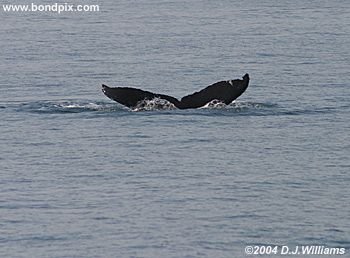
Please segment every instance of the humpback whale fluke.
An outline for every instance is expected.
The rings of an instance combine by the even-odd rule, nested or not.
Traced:
[[[130,108],[136,107],[139,102],[145,100],[151,100],[155,98],[165,99],[171,103],[176,107],[180,109],[198,108],[203,106],[215,99],[223,102],[226,104],[230,104],[234,100],[244,93],[248,86],[249,82],[249,75],[245,74],[242,81],[240,79],[225,81],[221,81],[213,84],[198,92],[183,97],[180,101],[174,97],[162,94],[158,94],[134,88],[126,87],[109,87],[106,85],[102,84],[102,91],[107,97],[117,102]]]

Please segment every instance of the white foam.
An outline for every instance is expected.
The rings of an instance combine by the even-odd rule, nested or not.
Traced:
[[[145,111],[164,110],[171,110],[176,109],[175,105],[168,101],[164,99],[159,98],[155,98],[151,100],[145,100],[138,102],[137,106],[131,110],[136,112],[139,111]]]
[[[68,103],[66,104],[59,104],[55,105],[56,107],[70,109],[99,109],[100,107],[101,106],[95,103],[80,104],[76,103],[72,103],[68,104]]]
[[[89,111],[87,110],[94,111],[98,111],[106,109],[106,105],[90,102],[83,103],[75,102],[77,103],[71,102],[64,102],[62,103],[57,103],[53,105],[56,108],[60,110],[78,110],[85,111],[83,110]]]
[[[202,109],[206,109],[204,108],[211,109],[217,109],[226,108],[227,105],[223,102],[219,100],[215,99],[211,101],[202,107],[200,108]]]

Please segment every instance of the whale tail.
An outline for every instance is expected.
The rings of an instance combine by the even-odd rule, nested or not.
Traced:
[[[179,100],[171,96],[166,95],[162,94],[157,94],[139,89],[128,87],[115,87],[113,88],[106,85],[102,84],[102,90],[105,95],[109,98],[117,102],[130,108],[136,107],[138,103],[144,100],[151,100],[155,98],[159,98],[164,99],[170,102],[176,106],[177,107],[179,107]]]
[[[249,84],[249,75],[245,74],[242,81],[240,79],[225,81],[221,81],[213,84],[198,92],[185,96],[180,101],[174,97],[162,94],[158,94],[134,88],[126,87],[109,87],[103,84],[102,86],[102,90],[105,95],[111,99],[130,108],[136,107],[139,102],[145,100],[151,100],[155,98],[165,99],[171,103],[176,107],[180,109],[198,108],[203,106],[215,99],[224,102],[225,104],[229,104],[245,92]]]
[[[249,82],[249,75],[245,73],[243,80],[235,79],[237,80],[221,81],[213,84],[198,92],[186,96],[181,99],[181,103],[182,107],[187,108],[198,108],[203,106],[215,99],[223,102],[228,105],[234,100],[244,93],[248,86]]]

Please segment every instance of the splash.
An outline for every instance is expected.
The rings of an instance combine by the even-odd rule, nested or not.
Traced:
[[[172,110],[177,109],[174,104],[166,100],[158,98],[154,98],[151,100],[145,100],[138,102],[137,106],[131,110],[135,112],[142,111],[147,111],[166,110]]]
[[[227,107],[227,105],[223,102],[219,100],[215,99],[211,101],[199,109],[223,109]]]
[[[275,107],[277,105],[264,103],[250,102],[246,102],[234,101],[228,105],[228,108],[232,108],[241,110],[250,109],[259,109]]]
[[[261,109],[269,106],[268,104],[260,103],[249,102],[245,102],[235,101],[227,105],[223,102],[215,99],[211,101],[199,109],[225,109],[230,110],[235,109],[236,111],[250,109]]]

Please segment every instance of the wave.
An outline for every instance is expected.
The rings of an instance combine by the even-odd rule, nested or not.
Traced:
[[[94,112],[102,112],[106,113],[117,112],[134,112],[157,111],[169,111],[178,110],[175,112],[179,112],[183,113],[187,111],[177,109],[172,103],[166,100],[158,98],[153,98],[155,99],[141,101],[135,108],[130,109],[117,103],[104,101],[78,100],[66,100],[48,101],[18,102],[2,103],[0,106],[1,109],[11,109],[17,112],[42,113],[46,114],[73,113]],[[228,105],[218,100],[213,100],[202,107],[197,109],[191,109],[191,112],[204,112],[212,110],[235,112],[243,112],[245,111],[250,112],[269,109],[277,105],[271,104],[236,101]]]
[[[192,114],[209,115],[232,115],[230,114],[253,116],[286,116],[309,115],[314,115],[334,112],[338,112],[340,110],[335,107],[305,107],[295,106],[285,107],[272,103],[266,103],[243,101],[235,101],[228,105],[220,101],[216,100],[211,101],[201,108],[188,110],[178,110],[173,104],[166,100],[158,98],[150,100],[145,100],[138,103],[137,107],[130,109],[117,103],[106,101],[78,100],[37,101],[31,102],[19,102],[1,103],[0,108],[3,112],[10,109],[18,112],[41,113],[48,114],[71,113],[88,113],[94,112],[95,114],[104,113],[118,113],[122,112],[126,114],[128,113],[141,112],[154,112],[171,111],[170,113]]]
[[[42,113],[47,113],[51,114],[58,113],[71,113],[94,112],[112,112],[125,110],[125,109],[113,103],[99,102],[94,101],[78,100],[71,100],[67,101],[42,101],[13,104],[8,105],[8,108],[12,108],[19,112]]]

